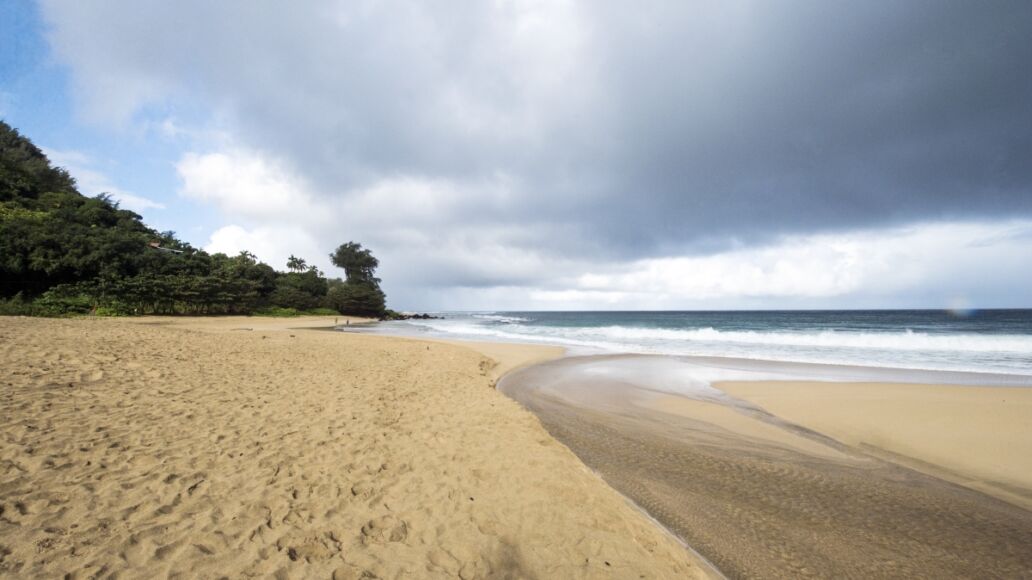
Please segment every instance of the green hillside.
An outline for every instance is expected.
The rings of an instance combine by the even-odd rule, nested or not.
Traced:
[[[384,296],[373,273],[377,263],[368,251],[351,242],[344,244],[330,257],[348,273],[348,280],[328,279],[316,268],[306,266],[304,260],[292,256],[288,272],[279,272],[246,251],[234,256],[208,253],[177,239],[173,232],[158,232],[144,224],[140,215],[120,208],[109,196],[87,197],[77,191],[75,181],[65,170],[53,166],[41,150],[16,130],[0,120],[0,314],[58,315],[69,314],[231,314],[316,312],[379,316],[385,315]],[[351,267],[355,261],[373,265],[365,269]]]

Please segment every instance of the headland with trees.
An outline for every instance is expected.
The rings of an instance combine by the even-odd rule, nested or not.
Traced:
[[[369,250],[354,242],[342,243],[330,256],[333,264],[345,271],[344,279],[330,278],[306,260],[292,255],[287,262],[285,271],[279,271],[246,250],[234,256],[207,252],[177,238],[173,231],[158,232],[144,224],[140,215],[122,208],[110,195],[91,197],[80,194],[72,177],[64,168],[55,167],[39,148],[6,123],[0,120],[0,314],[55,316],[82,314],[116,315],[175,314],[257,314],[287,316],[302,314],[344,314],[387,319],[398,315],[386,308],[386,300],[375,271],[379,263]]]

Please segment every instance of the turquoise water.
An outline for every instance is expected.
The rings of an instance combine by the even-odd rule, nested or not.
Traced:
[[[647,353],[895,368],[1032,375],[1032,309],[1016,310],[988,310],[961,312],[932,310],[851,311],[531,312],[465,312],[439,313],[444,319],[391,322],[380,325],[373,331],[444,338],[558,344],[571,348],[576,353]]]

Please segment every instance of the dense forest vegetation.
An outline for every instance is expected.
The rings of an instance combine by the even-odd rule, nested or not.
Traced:
[[[74,179],[63,169],[54,167],[40,149],[7,124],[0,120],[0,314],[60,315],[82,313],[121,315],[146,314],[268,314],[289,315],[298,313],[345,314],[384,318],[388,313],[375,271],[379,261],[354,241],[343,244],[330,256],[334,264],[345,271],[345,279],[330,279],[303,259],[292,256],[281,273],[245,251],[235,256],[206,253],[176,238],[173,232],[158,232],[146,226],[138,214],[121,208],[110,196],[86,197],[77,191]]]

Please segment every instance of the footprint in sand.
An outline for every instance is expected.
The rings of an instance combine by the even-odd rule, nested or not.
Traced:
[[[374,486],[367,482],[356,482],[351,488],[351,494],[356,497],[363,498],[367,498],[372,496],[375,490]]]
[[[372,570],[363,570],[350,565],[346,565],[336,569],[333,573],[332,580],[375,580],[385,576],[377,573]]]
[[[310,561],[329,559],[341,551],[341,544],[334,539],[334,534],[328,533],[323,535],[289,536],[280,539],[276,544],[280,549],[286,551],[287,555],[291,561]]]
[[[363,544],[375,543],[402,542],[407,538],[408,532],[408,526],[406,522],[398,519],[391,515],[386,515],[369,521],[361,530]]]

